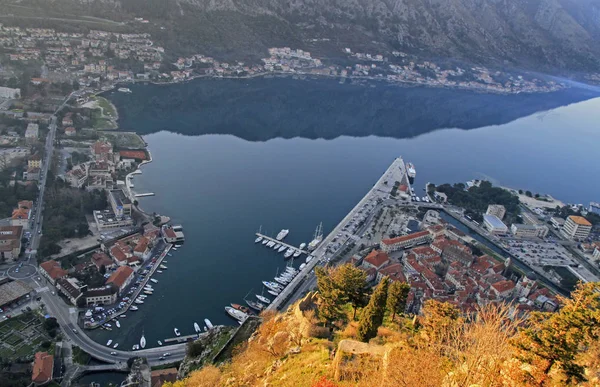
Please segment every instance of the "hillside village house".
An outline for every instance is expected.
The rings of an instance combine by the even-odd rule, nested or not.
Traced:
[[[3,260],[10,261],[15,260],[19,256],[21,249],[21,241],[23,230],[23,226],[0,226],[0,258]]]
[[[32,370],[32,382],[37,385],[42,385],[47,383],[51,381],[53,377],[53,369],[54,365],[53,356],[45,352],[37,352],[35,355]]]
[[[135,272],[131,267],[127,266],[121,266],[114,272],[111,275],[106,282],[106,285],[113,285],[117,289],[119,294],[132,282],[135,277]]]
[[[85,294],[86,304],[88,306],[93,304],[98,305],[109,305],[115,303],[117,298],[118,293],[118,289],[113,286],[105,286],[100,288],[88,289]]]
[[[41,263],[40,266],[40,274],[47,278],[53,285],[55,284],[57,279],[64,277],[69,273],[62,269],[59,263],[53,260],[49,260]]]
[[[28,230],[31,216],[31,210],[33,206],[33,201],[19,201],[17,208],[13,212],[11,218],[11,226],[21,226],[24,230]]]

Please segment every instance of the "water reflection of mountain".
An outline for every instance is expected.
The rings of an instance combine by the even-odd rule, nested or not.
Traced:
[[[342,135],[353,136],[377,135],[398,138],[408,138],[442,128],[456,128],[469,129],[506,123],[527,115],[599,96],[599,94],[587,90],[573,89],[547,94],[496,95],[457,90],[433,88],[405,88],[378,83],[369,85],[341,84],[335,80],[324,79],[296,80],[289,78],[258,78],[249,80],[207,79],[172,85],[141,85],[132,87],[133,94],[110,93],[109,97],[116,103],[119,109],[121,128],[145,134],[166,130],[188,135],[215,134],[231,134],[250,141],[262,141],[277,137],[334,138]]]

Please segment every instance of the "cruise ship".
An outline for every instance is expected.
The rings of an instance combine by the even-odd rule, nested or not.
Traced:
[[[411,184],[414,182],[414,178],[416,177],[416,170],[413,164],[409,162],[406,166],[407,170],[407,174],[409,178],[409,180]]]
[[[289,229],[282,229],[278,234],[276,237],[277,240],[280,241],[285,238],[288,234],[289,233]]]

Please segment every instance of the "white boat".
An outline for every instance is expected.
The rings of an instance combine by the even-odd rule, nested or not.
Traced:
[[[157,280],[153,278],[151,278],[150,281],[152,281],[154,283],[158,283],[158,280]]]
[[[206,318],[204,320],[205,325],[209,328],[207,329],[212,329],[214,327],[210,320]]]
[[[274,282],[262,281],[263,285],[268,288],[272,290],[280,292],[283,288],[282,286]]]
[[[170,253],[166,254],[171,257],[172,257],[172,254]]]
[[[275,277],[274,280],[279,283],[285,286],[289,284],[289,281],[287,279],[279,277]]]
[[[126,93],[132,93],[132,91],[128,88],[127,88],[122,87],[117,89],[119,92]]]
[[[306,247],[306,243],[301,243],[299,247],[300,250],[302,250]]]
[[[293,255],[294,258],[296,258],[301,255],[302,251],[301,253],[301,250],[296,250]]]
[[[197,333],[201,332],[201,329],[199,325],[197,324],[199,323],[194,322],[194,328]]]
[[[295,250],[292,248],[287,248],[289,249],[285,252],[284,257],[287,258],[291,257],[294,253]]]
[[[161,270],[156,270],[156,272],[160,274],[164,272]]]
[[[136,350],[137,345],[133,345],[132,348],[132,350]]]
[[[409,162],[406,166],[407,168],[407,173],[409,177],[409,178],[414,179],[416,176],[416,170],[413,164]]]
[[[117,319],[115,322],[115,324],[119,329],[121,327],[120,323]]]
[[[117,343],[112,347],[115,349],[120,345]]]
[[[281,246],[281,245],[282,244],[278,243],[274,245],[273,248],[275,250],[279,249]]]
[[[106,344],[106,346],[110,346],[112,344],[112,340],[110,339],[109,339]]]
[[[313,250],[319,245],[323,239],[322,223],[321,222],[315,231],[315,232],[313,240],[308,244],[308,249],[312,251]]]
[[[159,340],[157,341],[160,346],[161,346],[164,344]]]
[[[152,291],[148,290],[144,290],[144,293],[147,295],[152,295],[153,293]]]
[[[309,256],[307,257],[305,262],[308,263],[313,259],[313,256]]]
[[[135,302],[135,303],[139,304],[143,304],[145,302],[140,299],[136,299]]]
[[[278,234],[276,237],[277,240],[280,241],[286,237],[289,233],[289,229],[282,229]]]
[[[163,264],[162,264],[158,266],[160,267],[159,268],[163,270],[167,270],[169,268]]]
[[[265,245],[268,247],[272,247],[274,246],[276,242],[272,241],[270,241]]]
[[[143,333],[140,339],[140,346],[141,348],[145,348],[146,344],[146,340],[144,336],[144,335]]]
[[[177,328],[174,328],[174,332],[177,337],[179,337],[181,334]]]
[[[268,298],[261,295],[256,295],[256,298],[262,302],[266,304],[270,304],[271,300]]]
[[[119,316],[121,318],[126,318],[126,315],[124,314]]]
[[[172,249],[170,250],[177,251],[178,250],[177,247],[172,247]]]
[[[286,246],[284,245],[282,245],[282,246],[278,248],[278,252],[280,253],[286,250]]]
[[[137,311],[139,308],[137,306],[133,305],[129,308],[133,311]]]
[[[249,316],[245,313],[231,307],[227,306],[226,305],[225,310],[231,317],[241,322],[245,321],[248,317]]]
[[[108,323],[104,324],[105,327],[110,327],[108,328],[112,327],[112,325]]]
[[[263,239],[262,244],[265,245],[270,241],[267,239]]]
[[[255,243],[258,243],[262,241],[263,239],[263,237],[262,236],[258,236],[255,240]]]
[[[305,266],[306,268],[306,263],[302,263],[299,268],[300,270],[304,269]]]
[[[273,290],[269,289],[267,292],[270,294],[275,295],[273,296],[278,296],[280,292]]]

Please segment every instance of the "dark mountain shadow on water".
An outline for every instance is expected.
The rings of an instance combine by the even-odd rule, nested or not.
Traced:
[[[408,138],[443,128],[473,129],[486,126],[503,124],[534,113],[600,96],[597,92],[580,89],[570,89],[552,93],[507,95],[485,94],[459,90],[416,87],[401,87],[380,83],[356,84],[340,84],[338,80],[327,79],[255,78],[242,80],[226,79],[203,79],[181,84],[165,85],[134,85],[132,94],[113,92],[106,94],[119,108],[121,130],[133,130],[141,134],[148,134],[164,130],[189,135],[216,134],[229,134],[251,141],[264,141],[277,137],[290,138],[295,137],[332,139],[342,135],[359,137],[372,135],[397,138]]]

